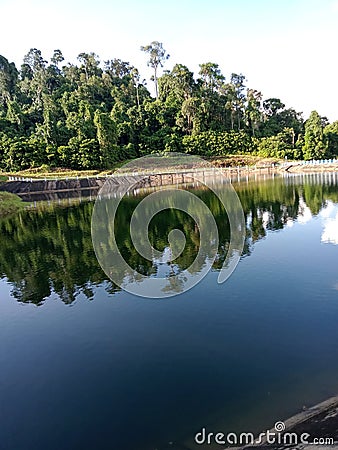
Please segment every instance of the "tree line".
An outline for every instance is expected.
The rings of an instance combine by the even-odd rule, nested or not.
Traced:
[[[45,60],[40,50],[33,48],[24,57],[20,69],[0,54],[0,169],[9,171],[44,165],[77,169],[110,168],[117,162],[153,153],[174,151],[196,154],[207,157],[249,153],[257,155],[282,158],[313,159],[335,157],[338,153],[338,121],[331,124],[314,110],[306,121],[298,111],[288,107],[278,98],[263,99],[262,93],[246,86],[245,75],[232,73],[228,81],[217,63],[201,63],[197,76],[184,65],[176,64],[171,71],[162,69],[169,56],[161,43],[155,41],[150,44],[141,47],[154,74],[155,98],[150,95],[146,81],[141,79],[138,69],[127,62],[117,58],[101,62],[95,53],[79,53],[76,64],[65,64],[61,50],[55,50],[49,61]]]

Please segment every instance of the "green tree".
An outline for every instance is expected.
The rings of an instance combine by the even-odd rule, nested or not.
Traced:
[[[163,44],[157,41],[154,41],[150,44],[145,46],[141,46],[141,50],[149,54],[149,59],[147,64],[154,69],[154,78],[153,78],[155,85],[155,94],[158,99],[158,68],[163,66],[164,61],[166,61],[170,56],[163,47]]]
[[[116,148],[116,142],[117,138],[116,134],[116,125],[108,113],[103,113],[96,109],[94,116],[94,123],[97,129],[97,138],[101,151],[101,161],[100,165],[103,167],[108,167],[111,162],[118,160],[118,158],[113,153]]]
[[[247,101],[245,113],[247,119],[247,123],[248,127],[252,134],[252,136],[255,136],[256,131],[258,128],[261,118],[261,105],[262,95],[259,91],[252,89],[248,89],[247,94]]]
[[[331,124],[326,125],[323,131],[325,140],[327,143],[328,153],[332,156],[333,156],[337,157],[338,153],[338,121],[336,121]]]
[[[203,87],[211,92],[219,90],[220,86],[224,82],[225,78],[222,74],[218,64],[209,62],[208,63],[200,64],[200,69],[199,74],[201,77],[203,83]]]
[[[313,159],[320,159],[325,157],[327,152],[327,146],[324,139],[322,120],[320,116],[317,111],[312,111],[309,118],[305,123],[305,127],[304,144],[303,149],[304,159],[308,160]]]
[[[16,68],[14,63],[10,63],[4,56],[0,55],[0,105],[5,106],[7,102],[13,98],[16,89],[16,85],[18,81],[18,72]]]
[[[244,81],[245,83],[245,75],[232,73],[231,76],[231,85],[233,86],[232,97],[231,102],[232,100],[232,108],[235,110],[237,117],[238,132],[241,128],[241,120],[243,115],[245,100],[244,90],[245,88]]]
[[[86,80],[88,81],[90,77],[96,76],[100,76],[102,74],[102,70],[99,66],[100,62],[97,55],[95,53],[91,52],[92,53],[87,53],[83,52],[78,55],[78,60],[82,63],[79,69],[84,71]]]

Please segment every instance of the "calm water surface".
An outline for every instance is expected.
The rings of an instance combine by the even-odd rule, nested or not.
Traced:
[[[235,186],[242,203],[247,225],[247,236],[242,258],[235,272],[225,284],[217,284],[218,271],[225,256],[229,234],[227,215],[211,193],[200,189],[194,190],[211,209],[218,225],[220,237],[219,258],[213,269],[202,282],[188,292],[168,299],[153,300],[134,297],[121,291],[108,280],[98,264],[92,246],[90,228],[93,202],[83,202],[73,205],[50,206],[24,212],[0,222],[0,449],[26,450],[55,449],[149,450],[170,448],[193,449],[194,434],[204,427],[211,431],[258,431],[338,392],[338,188],[333,174],[243,182]],[[198,233],[191,219],[179,211],[168,210],[153,218],[149,232],[150,239],[159,250],[166,252],[168,232],[173,228],[181,228],[187,239],[186,252],[174,262],[176,271],[189,266],[198,249]],[[126,225],[135,207],[142,197],[138,195],[122,201],[116,224],[121,252],[131,265],[144,273],[163,273],[163,268],[142,260],[133,249]]]

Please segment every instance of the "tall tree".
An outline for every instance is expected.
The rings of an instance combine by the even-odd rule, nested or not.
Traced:
[[[14,63],[10,63],[4,56],[0,55],[0,104],[10,100],[13,97],[18,79],[18,72],[16,68]]]
[[[224,114],[222,104],[223,98],[221,94],[222,88],[224,84],[225,78],[222,74],[218,64],[207,62],[209,63],[200,64],[200,69],[199,73],[200,77],[197,81],[198,88],[198,96],[200,100],[199,111],[199,119],[201,131],[206,131],[210,129],[215,130],[220,130],[223,126],[223,116]]]
[[[204,88],[209,90],[212,92],[219,89],[220,85],[224,82],[225,78],[222,74],[218,64],[209,62],[207,63],[199,64],[200,68],[199,74],[203,81]]]
[[[233,87],[233,97],[232,99],[233,103],[233,107],[236,112],[237,118],[238,132],[241,128],[241,118],[243,113],[245,100],[245,96],[243,92],[245,88],[244,81],[245,83],[245,76],[241,74],[231,73],[231,84]]]
[[[170,56],[163,47],[163,44],[157,41],[154,41],[150,44],[145,46],[141,46],[141,50],[149,54],[149,59],[147,64],[154,69],[154,78],[153,78],[155,85],[155,94],[158,99],[158,68],[163,66],[164,61],[166,61]]]
[[[35,48],[31,48],[29,52],[24,56],[24,64],[26,64],[30,67],[34,74],[35,73],[41,71],[46,67],[47,61],[44,60],[42,56],[41,51]]]
[[[109,163],[116,160],[116,155],[113,155],[113,148],[116,147],[116,126],[114,122],[108,113],[103,113],[97,110],[96,110],[94,114],[94,123],[96,127],[97,131],[97,139],[100,146],[101,152],[101,158],[100,165],[103,167],[108,167]]]
[[[262,95],[259,91],[252,89],[248,89],[247,94],[246,116],[247,118],[248,126],[252,133],[252,136],[255,136],[255,132],[261,119],[261,105]]]
[[[324,135],[327,142],[328,147],[328,151],[331,156],[333,156],[337,157],[338,153],[338,121],[336,121],[331,124],[326,125],[324,129]]]
[[[282,103],[280,99],[276,98],[269,98],[269,99],[263,101],[263,108],[265,113],[267,117],[270,117],[277,114],[277,113],[285,108],[285,104]]]
[[[78,55],[78,60],[82,63],[81,67],[84,71],[87,82],[88,81],[90,77],[96,76],[100,76],[102,73],[102,71],[99,66],[100,62],[97,55],[94,52],[88,53],[83,52]]]
[[[54,49],[53,55],[51,59],[51,63],[57,67],[63,60],[64,62],[64,58],[62,53],[61,50],[57,49],[55,51]]]
[[[317,111],[312,111],[309,118],[305,123],[305,129],[304,144],[303,149],[304,159],[320,159],[324,157],[327,149],[324,140],[322,121],[320,116]]]

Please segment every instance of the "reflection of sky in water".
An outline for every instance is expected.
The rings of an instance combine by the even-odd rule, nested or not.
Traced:
[[[325,207],[319,212],[318,217],[320,218],[323,229],[321,236],[321,242],[338,245],[338,204],[333,203],[331,200],[328,200]],[[306,224],[312,220],[313,216],[310,209],[302,197],[299,197],[299,204],[297,222],[300,224]],[[261,217],[263,226],[266,230],[271,219],[271,211],[264,211]],[[294,227],[295,221],[293,218],[288,218],[285,225],[289,228]],[[249,226],[251,221],[248,220]]]
[[[325,243],[329,243],[333,244],[338,245],[338,206],[334,204],[329,200],[326,207],[321,211],[319,215],[322,219],[323,228],[323,232],[321,238],[321,242]]]
[[[179,268],[177,264],[170,264],[171,259],[172,257],[172,253],[170,247],[166,247],[163,252],[161,257],[159,258],[155,258],[155,256],[152,260],[153,266],[157,267],[157,271],[156,274],[153,274],[152,277],[160,278],[164,278],[177,273],[179,272]]]
[[[298,218],[297,216],[298,223],[300,223],[304,224],[308,222],[312,219],[312,214],[310,209],[306,204],[302,197],[300,197],[299,199],[299,203]]]
[[[310,209],[302,197],[299,197],[299,205],[297,218],[297,222],[301,224],[306,224],[312,220],[313,216]],[[257,213],[257,217],[261,217],[264,229],[267,229],[269,224],[273,219],[273,214],[269,211],[264,211],[262,215],[258,210]],[[294,225],[296,219],[289,217],[286,221],[285,225],[290,228]],[[251,222],[250,220],[249,226]]]

